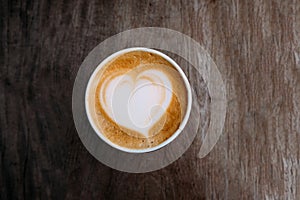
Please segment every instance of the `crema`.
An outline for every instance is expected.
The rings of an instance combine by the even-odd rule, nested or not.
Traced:
[[[90,89],[88,92],[88,101],[92,117],[101,133],[114,144],[131,149],[140,149],[153,147],[158,145],[168,139],[178,128],[186,112],[187,97],[187,93],[185,85],[180,74],[175,67],[162,57],[153,53],[142,51],[132,51],[118,56],[109,61],[106,65],[99,70],[92,81]]]

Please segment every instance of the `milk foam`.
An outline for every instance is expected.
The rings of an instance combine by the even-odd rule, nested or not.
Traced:
[[[149,132],[153,126],[161,120],[164,120],[163,116],[169,106],[172,99],[173,92],[172,91],[172,84],[168,77],[168,75],[158,69],[151,69],[151,66],[147,65],[141,65],[124,74],[111,74],[112,79],[107,78],[99,91],[100,103],[109,117],[119,125],[126,128],[125,131],[128,129],[139,133],[146,138],[149,137]],[[161,129],[162,127],[164,123],[161,123]],[[169,67],[167,66],[159,66],[162,67]]]

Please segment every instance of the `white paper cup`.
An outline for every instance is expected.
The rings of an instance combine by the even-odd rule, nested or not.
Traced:
[[[92,74],[90,78],[86,89],[85,96],[85,107],[88,119],[92,127],[98,136],[106,143],[112,147],[119,150],[130,153],[145,153],[157,150],[167,145],[173,141],[182,131],[187,123],[190,115],[192,102],[192,98],[191,87],[188,80],[186,76],[182,70],[176,62],[168,56],[163,53],[159,51],[147,48],[141,47],[135,47],[131,48],[124,49],[114,53],[102,61],[96,68]],[[187,92],[187,105],[186,112],[182,121],[178,129],[168,139],[156,146],[148,148],[140,149],[132,149],[120,146],[112,142],[103,135],[97,126],[95,121],[91,115],[91,111],[90,106],[88,102],[90,88],[93,81],[95,77],[99,70],[103,67],[110,61],[116,57],[125,53],[131,52],[133,51],[142,51],[152,53],[158,55],[162,57],[174,66],[181,76],[185,84]]]

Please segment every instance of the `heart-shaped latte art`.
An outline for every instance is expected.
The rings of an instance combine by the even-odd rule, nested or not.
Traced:
[[[100,103],[103,109],[106,113],[116,124],[120,126],[122,130],[131,135],[133,132],[138,134],[132,134],[136,137],[149,137],[155,134],[163,127],[165,119],[165,114],[171,102],[173,93],[172,90],[172,84],[168,77],[163,71],[147,66],[139,66],[128,72],[124,73],[117,72],[110,75],[103,83],[99,91]],[[155,131],[153,131],[155,126]]]

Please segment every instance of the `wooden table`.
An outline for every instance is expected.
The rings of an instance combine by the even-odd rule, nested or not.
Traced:
[[[300,199],[300,193],[300,60],[300,1],[263,0],[243,1],[239,0],[169,1],[94,1],[79,0],[49,1],[40,1],[1,1],[0,8],[0,73],[0,154],[0,199],[193,199]],[[73,122],[71,107],[73,83],[80,65],[89,52],[101,41],[119,32],[133,28],[153,26],[170,28],[189,35],[205,47],[215,61],[226,83],[228,102],[227,115],[223,134],[211,153],[201,160],[197,157],[202,136],[205,135],[205,124],[200,128],[198,136],[185,154],[178,160],[162,170],[144,174],[132,174],[116,171],[100,163],[90,155],[80,141]]]

